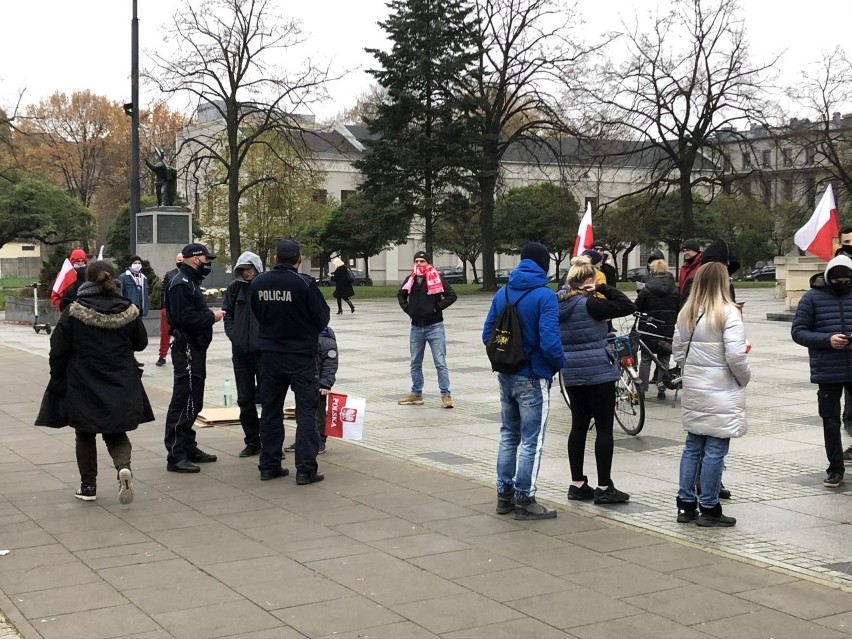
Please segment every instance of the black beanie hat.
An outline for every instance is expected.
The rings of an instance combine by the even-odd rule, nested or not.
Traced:
[[[603,256],[599,252],[592,249],[589,249],[582,252],[581,255],[589,258],[592,265],[594,266],[600,264],[603,260]]]
[[[693,238],[693,239],[686,240],[683,244],[683,250],[692,250],[696,252],[701,252],[700,244],[699,244],[698,240]]]
[[[431,260],[427,252],[423,250],[419,251],[417,251],[414,255],[414,260],[419,259],[423,259],[427,261],[427,262],[431,264]]]
[[[547,273],[549,269],[550,255],[548,250],[543,244],[532,242],[527,244],[521,249],[520,258],[531,260],[541,267],[545,274]]]

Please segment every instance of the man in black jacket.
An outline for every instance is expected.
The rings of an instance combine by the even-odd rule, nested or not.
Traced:
[[[199,463],[216,462],[217,456],[200,450],[196,443],[196,436],[193,426],[198,413],[202,410],[206,372],[206,351],[212,339],[212,325],[224,317],[223,310],[210,311],[200,287],[201,282],[212,270],[211,260],[217,259],[203,244],[192,243],[185,246],[182,252],[184,259],[177,274],[171,280],[166,298],[167,319],[174,339],[171,352],[174,369],[173,395],[167,412],[165,431],[165,446],[167,450],[167,471],[193,474],[200,471]]]
[[[261,354],[261,376],[260,389],[262,412],[259,425],[261,446],[259,463],[260,479],[264,481],[287,476],[289,471],[281,466],[284,435],[281,418],[287,391],[291,386],[295,395],[297,429],[295,441],[296,480],[298,485],[305,485],[324,480],[324,475],[318,472],[317,457],[321,437],[315,426],[318,395],[317,363],[319,333],[329,322],[330,310],[313,277],[297,272],[302,261],[299,244],[292,240],[283,240],[278,245],[276,253],[278,266],[257,276],[251,283],[251,309],[258,321],[258,348]]]
[[[256,404],[256,390],[260,377],[260,355],[257,344],[258,337],[258,323],[251,309],[251,282],[258,274],[263,272],[263,266],[259,256],[248,251],[241,254],[234,269],[234,281],[229,285],[223,300],[222,309],[225,313],[224,320],[224,328],[232,346],[232,360],[237,396],[237,401],[240,411],[240,422],[243,429],[245,446],[238,454],[242,458],[257,455],[260,451],[259,422]]]
[[[456,301],[457,297],[450,285],[446,283],[443,277],[430,263],[428,254],[424,251],[418,251],[414,256],[414,268],[412,273],[406,278],[397,294],[398,301],[402,310],[411,318],[410,342],[412,387],[409,395],[398,401],[399,405],[423,405],[422,393],[424,382],[422,365],[426,344],[429,344],[437,372],[438,382],[443,408],[453,408],[448,369],[446,362],[446,341],[442,311]]]

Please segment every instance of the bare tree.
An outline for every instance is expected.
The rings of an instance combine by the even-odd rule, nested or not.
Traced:
[[[495,199],[499,181],[501,161],[511,147],[520,146],[535,150],[548,145],[548,140],[565,132],[564,111],[557,88],[564,79],[578,75],[578,69],[588,50],[577,44],[579,40],[573,28],[574,14],[564,11],[556,0],[476,0],[476,13],[481,32],[478,65],[468,87],[480,110],[480,161],[474,176],[481,206],[480,220],[482,237],[483,285],[484,290],[496,290],[494,255],[496,246],[494,222]]]
[[[832,51],[824,54],[823,58],[802,74],[801,81],[788,92],[805,117],[791,121],[788,130],[789,137],[804,151],[805,156],[824,171],[824,181],[834,182],[839,198],[852,195],[852,118],[841,116],[841,109],[852,105],[852,63],[842,48],[838,47]]]
[[[748,144],[747,136],[736,133],[750,123],[766,123],[769,105],[761,99],[776,59],[766,64],[750,63],[745,28],[736,0],[675,0],[670,13],[656,16],[649,31],[640,31],[638,24],[626,28],[620,37],[629,50],[625,63],[617,63],[607,60],[600,65],[600,77],[587,82],[583,87],[587,114],[594,129],[608,132],[608,137],[635,141],[636,145],[613,145],[614,155],[642,156],[647,170],[646,180],[630,194],[647,192],[660,196],[672,190],[679,193],[682,231],[686,238],[694,235],[693,189],[700,186],[712,191],[714,186],[722,186],[733,171],[732,152]]]
[[[241,182],[241,167],[253,145],[264,144],[268,134],[274,132],[290,139],[300,137],[304,124],[294,115],[297,109],[324,96],[326,83],[329,78],[328,68],[318,66],[308,58],[297,68],[292,64],[285,70],[275,64],[276,60],[297,58],[298,46],[306,42],[298,21],[281,17],[270,0],[204,0],[200,3],[184,0],[182,9],[175,15],[174,24],[167,37],[177,45],[177,54],[173,57],[157,52],[152,54],[156,64],[156,73],[148,74],[166,94],[188,93],[218,116],[222,126],[197,126],[181,143],[192,149],[192,164],[208,174],[211,166],[219,166],[228,190],[228,222],[229,250],[232,262],[241,254],[239,206],[241,197],[257,183],[276,179],[271,175],[263,175]]]

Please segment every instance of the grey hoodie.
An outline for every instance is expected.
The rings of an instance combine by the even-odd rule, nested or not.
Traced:
[[[222,303],[222,310],[226,312],[223,321],[226,334],[231,341],[233,353],[239,355],[251,355],[257,352],[258,323],[251,310],[250,303],[251,289],[249,283],[243,277],[243,269],[249,266],[254,266],[258,274],[263,272],[263,265],[258,255],[250,251],[246,251],[240,255],[234,268],[234,280],[229,286]]]

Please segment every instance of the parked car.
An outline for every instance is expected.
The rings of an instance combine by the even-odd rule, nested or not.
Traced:
[[[495,272],[496,284],[504,284],[508,282],[510,274],[515,269],[509,268],[505,268],[501,269],[497,269]]]
[[[644,278],[647,273],[647,269],[643,267],[635,267],[627,270],[625,279],[626,281],[641,282]]]
[[[751,272],[742,278],[743,281],[776,281],[776,268],[773,264],[761,267],[756,268]]]
[[[362,269],[349,269],[354,277],[354,286],[373,286],[373,282],[371,278],[367,276]],[[334,276],[332,272],[331,277],[317,278],[316,281],[319,286],[334,286]]]
[[[464,283],[464,269],[460,266],[455,267],[447,266],[436,267],[443,277],[445,282],[449,284],[460,284]]]

